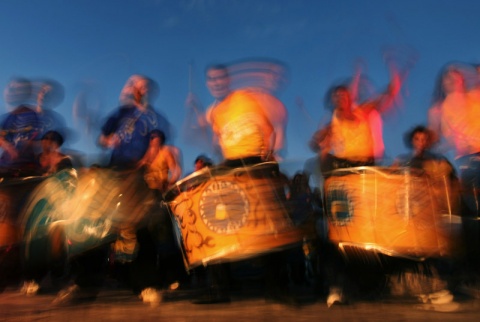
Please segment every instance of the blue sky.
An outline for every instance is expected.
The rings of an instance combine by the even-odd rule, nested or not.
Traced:
[[[189,64],[193,62],[192,88],[206,107],[212,100],[204,85],[203,69],[206,64],[213,62],[228,62],[251,57],[263,57],[281,60],[289,66],[291,78],[289,84],[279,97],[289,110],[288,139],[288,160],[296,160],[298,165],[313,155],[308,149],[306,143],[320,122],[329,118],[323,106],[324,94],[330,85],[353,74],[355,62],[362,58],[368,76],[380,90],[389,79],[383,56],[384,48],[394,48],[401,61],[414,52],[418,59],[405,84],[402,109],[393,117],[385,120],[384,135],[387,153],[391,158],[405,151],[402,140],[403,133],[413,125],[425,122],[436,75],[442,66],[450,61],[480,63],[479,21],[480,2],[461,0],[406,0],[400,1],[356,0],[320,1],[310,0],[90,0],[2,0],[0,4],[0,86],[5,87],[11,77],[20,76],[31,78],[45,77],[54,79],[63,85],[66,93],[64,101],[56,109],[72,127],[82,125],[72,119],[73,101],[84,86],[95,89],[92,99],[99,120],[117,107],[120,90],[129,76],[137,72],[152,77],[162,90],[153,105],[170,120],[179,133],[173,143],[182,149],[186,173],[190,171],[194,159],[202,150],[183,141],[180,133],[185,114],[184,102],[189,89]],[[80,138],[70,144],[70,148],[89,153],[97,152],[94,141],[96,133],[79,128]],[[305,110],[301,110],[295,102],[298,96],[304,101]],[[5,104],[0,104],[0,111],[7,112]]]

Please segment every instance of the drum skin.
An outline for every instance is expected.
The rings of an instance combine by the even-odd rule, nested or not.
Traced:
[[[166,197],[181,236],[181,241],[188,269],[203,264],[225,261],[234,261],[281,249],[299,243],[302,239],[302,233],[293,225],[286,208],[283,188],[278,177],[272,175],[270,163],[239,169],[219,169],[200,171],[177,183],[172,192],[167,192]]]
[[[456,233],[450,221],[451,216],[456,214],[457,206],[452,197],[456,195],[453,191],[448,191],[453,187],[441,178],[433,178],[423,173],[415,173],[410,170],[394,170],[386,168],[364,167],[335,170],[325,182],[325,203],[330,241],[341,246],[356,246],[369,250],[375,250],[393,256],[420,258],[450,256],[455,244]],[[451,198],[451,202],[445,202],[445,198]]]

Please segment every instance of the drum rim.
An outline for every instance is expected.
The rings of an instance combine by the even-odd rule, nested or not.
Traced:
[[[234,174],[234,173],[245,172],[249,170],[260,170],[263,168],[274,167],[278,167],[278,163],[274,161],[269,161],[243,167],[232,168],[221,165],[210,167],[206,167],[192,173],[186,177],[178,181],[170,188],[166,191],[163,195],[164,200],[168,202],[173,201],[180,193],[184,191],[181,186],[190,181],[194,179],[199,179],[203,176],[209,179],[219,175]]]
[[[328,175],[331,176],[351,174],[363,174],[372,173],[381,175],[387,177],[397,175],[404,175],[421,176],[426,172],[423,170],[410,167],[399,167],[377,166],[360,166],[358,167],[352,167],[335,169],[328,172]]]

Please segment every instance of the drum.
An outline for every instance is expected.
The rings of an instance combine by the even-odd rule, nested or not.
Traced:
[[[416,172],[412,169],[395,169],[372,167],[359,167],[335,170],[325,182],[325,207],[328,222],[329,238],[332,242],[339,245],[342,250],[350,246],[380,252],[391,256],[417,258],[447,256],[451,254],[456,233],[453,224],[458,205],[454,199],[455,194],[447,178],[432,177],[422,172]]]
[[[153,192],[148,188],[143,180],[143,176],[140,172],[122,173],[104,169],[91,169],[83,172],[77,176],[75,169],[64,170],[45,180],[32,194],[23,212],[25,255],[26,260],[35,265],[44,261],[46,255],[58,257],[64,253],[72,257],[99,246],[114,241],[119,230],[129,227],[135,227],[152,206],[154,202]]]
[[[295,227],[290,218],[285,203],[285,191],[278,175],[278,166],[274,161],[242,168],[205,168],[176,183],[164,196],[176,224],[185,258],[187,269],[203,264],[225,261],[234,261],[249,258],[260,254],[278,250],[295,245],[302,241],[302,233]]]
[[[17,280],[20,276],[20,272],[21,258],[20,254],[22,230],[19,215],[21,209],[31,193],[38,184],[40,184],[43,178],[34,176],[30,177],[16,177],[17,172],[11,172],[10,169],[0,169],[0,291],[7,285]]]

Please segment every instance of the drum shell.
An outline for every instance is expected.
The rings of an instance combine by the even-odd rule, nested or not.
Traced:
[[[105,169],[90,169],[80,173],[77,178],[76,170],[66,170],[46,179],[32,194],[23,212],[23,224],[25,228],[23,236],[25,244],[25,257],[34,263],[42,261],[45,250],[56,256],[64,252],[70,257],[72,257],[99,246],[107,244],[115,240],[118,230],[127,227],[136,227],[153,203],[153,194],[143,180],[142,173],[121,173]],[[34,251],[41,248],[42,252]]]
[[[454,201],[455,191],[449,191],[452,187],[445,178],[432,178],[427,175],[406,170],[402,171],[389,169],[361,167],[348,170],[336,170],[325,182],[325,204],[328,223],[328,234],[330,241],[336,244],[355,246],[367,249],[377,250],[388,255],[414,257],[419,258],[448,256],[453,253],[457,231],[450,220],[457,210],[457,205]],[[448,208],[445,204],[445,198],[449,198]],[[444,213],[447,207],[450,213]]]
[[[0,247],[14,244],[21,241],[21,210],[28,199],[32,191],[43,181],[43,177],[27,177],[25,178],[2,178],[0,182]]]
[[[185,181],[180,182],[175,189],[182,191],[176,195],[169,193],[165,195],[170,196],[174,195],[174,199],[168,202],[181,238],[181,242],[187,267],[192,268],[199,265],[221,261],[234,261],[281,249],[299,243],[302,239],[302,232],[295,227],[290,219],[286,206],[283,188],[280,179],[266,168],[256,167],[221,171],[213,171],[210,176],[205,176],[205,172],[195,174]]]

